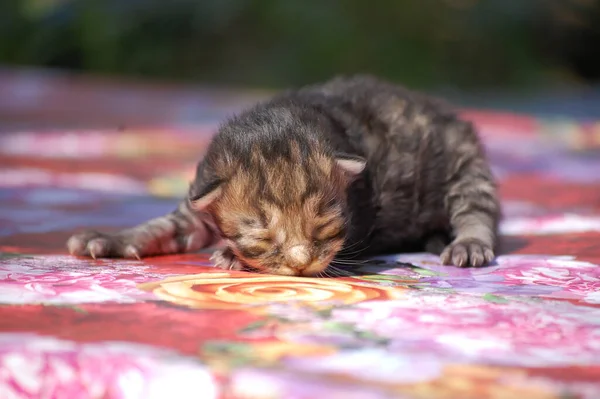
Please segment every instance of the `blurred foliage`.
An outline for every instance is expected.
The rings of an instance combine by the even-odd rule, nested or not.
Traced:
[[[583,10],[576,18],[585,19],[596,2],[568,0],[327,0],[3,0],[0,4],[0,63],[58,67],[104,74],[162,78],[220,84],[238,84],[276,87],[325,79],[337,73],[371,72],[417,87],[426,88],[447,85],[463,88],[482,87],[528,87],[547,83],[563,61],[552,46],[544,45],[549,27],[555,21],[556,7],[563,3]]]

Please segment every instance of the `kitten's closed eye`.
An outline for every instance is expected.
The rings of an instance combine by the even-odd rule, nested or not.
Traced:
[[[239,219],[237,223],[236,230],[238,230],[238,236],[236,242],[245,237],[253,241],[267,242],[271,242],[272,238],[270,233],[268,229],[266,229],[261,221],[257,219],[249,217],[244,217]]]
[[[343,238],[345,232],[342,224],[335,220],[330,221],[316,227],[313,232],[313,236],[316,240],[321,241],[325,241]]]
[[[242,218],[239,223],[245,227],[256,228],[262,228],[263,226],[261,222],[259,220],[251,218]]]
[[[259,246],[255,245],[257,246],[244,247],[240,247],[240,251],[244,257],[249,258],[256,258],[261,256],[268,252],[271,248],[264,246]]]

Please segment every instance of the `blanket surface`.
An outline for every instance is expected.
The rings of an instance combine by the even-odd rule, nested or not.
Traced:
[[[492,266],[472,270],[440,265],[436,257],[426,254],[397,254],[346,267],[333,278],[298,278],[216,270],[209,262],[209,252],[150,258],[139,261],[77,258],[67,255],[64,244],[71,233],[87,227],[114,231],[171,211],[185,191],[196,164],[216,128],[213,124],[177,129],[94,131],[22,131],[0,135],[0,398],[204,398],[308,399],[459,398],[599,398],[600,390],[600,123],[471,111],[464,114],[478,125],[500,184],[504,210],[501,253]]]

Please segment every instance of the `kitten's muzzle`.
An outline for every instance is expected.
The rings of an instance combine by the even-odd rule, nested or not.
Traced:
[[[286,255],[286,259],[290,266],[301,270],[309,266],[311,262],[311,255],[309,249],[304,245],[295,245],[288,250]]]

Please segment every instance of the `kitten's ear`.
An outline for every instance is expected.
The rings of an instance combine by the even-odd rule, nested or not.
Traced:
[[[337,153],[335,156],[337,165],[346,173],[352,177],[356,177],[363,172],[366,166],[366,161],[363,157],[342,153]]]
[[[199,211],[203,210],[216,200],[221,194],[223,181],[219,179],[215,179],[202,183],[195,183],[191,185],[188,197],[193,209]]]

